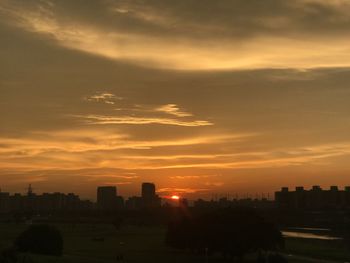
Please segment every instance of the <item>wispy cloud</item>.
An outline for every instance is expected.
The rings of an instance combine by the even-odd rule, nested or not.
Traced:
[[[217,177],[220,175],[187,175],[185,176],[180,175],[176,176],[172,176],[169,178],[174,179],[186,180],[191,179],[197,179],[208,178]]]
[[[158,6],[132,5],[132,1],[125,1],[124,7],[112,6],[105,8],[106,15],[113,11],[123,22],[136,19],[135,24],[140,24],[140,29],[130,28],[129,32],[121,26],[113,26],[91,25],[85,20],[64,19],[64,14],[58,14],[55,5],[27,5],[13,4],[9,1],[4,1],[0,8],[7,17],[12,17],[12,23],[25,30],[42,35],[54,40],[61,46],[114,60],[123,60],[149,67],[189,70],[215,70],[238,69],[276,68],[348,67],[350,59],[348,49],[349,37],[341,31],[348,28],[348,14],[341,10],[348,4],[344,1],[301,0],[301,7],[283,1],[275,2],[277,11],[284,12],[284,15],[277,16],[271,13],[269,4],[265,6],[256,5],[251,8],[235,8],[244,5],[244,1],[226,1],[224,5],[228,10],[222,10],[215,2],[206,4],[222,11],[224,18],[220,19],[208,19],[204,22],[199,17],[205,18],[210,15],[204,10],[192,19],[186,16],[181,18],[181,10],[177,10],[181,5],[168,5],[166,16],[162,15],[163,9]],[[198,38],[190,36],[186,29],[186,22],[199,32],[203,32]],[[223,12],[249,9],[249,13],[238,14],[236,19],[234,14]],[[173,37],[159,37],[159,32],[166,32],[170,30],[175,33]],[[325,37],[322,30],[328,30],[332,33],[332,37]],[[323,4],[323,8],[311,6],[309,2]],[[217,30],[221,30],[223,37],[218,39]],[[239,28],[250,28],[243,32]],[[319,19],[306,19],[315,16]],[[333,12],[329,12],[328,8],[332,8]],[[263,6],[267,9],[260,10]],[[154,29],[153,33],[150,28]]]
[[[175,193],[184,194],[189,194],[201,192],[206,192],[210,190],[211,189],[205,188],[161,188],[157,190],[158,193],[165,194],[171,194]]]
[[[154,161],[162,160],[161,156],[153,159],[146,157],[151,156],[144,151],[160,148],[170,149],[173,148],[179,149],[191,146],[201,147],[207,145],[224,143],[228,141],[237,141],[245,138],[245,134],[230,134],[202,135],[181,137],[162,140],[158,138],[143,140],[138,139],[126,134],[116,132],[116,130],[84,129],[78,130],[69,130],[53,132],[37,132],[29,134],[25,137],[21,138],[1,137],[0,142],[4,147],[0,148],[0,166],[16,169],[59,169],[86,168],[116,167],[128,170],[144,167],[146,168]],[[134,174],[126,174],[124,175],[118,175],[118,179],[122,177],[128,179],[133,178]],[[171,159],[164,158],[162,162],[165,162],[179,159],[176,157]],[[183,155],[183,161],[191,158],[187,158]],[[196,158],[202,158],[200,155]],[[135,155],[132,151],[136,151]]]
[[[124,99],[121,97],[119,97],[114,94],[106,92],[99,92],[101,93],[96,93],[96,94],[84,97],[84,100],[92,102],[100,102],[102,103],[114,105],[116,102],[116,101]]]
[[[133,183],[134,182],[104,182],[101,184],[106,185],[129,185]]]
[[[30,169],[34,170],[53,169],[94,168],[103,169],[114,167],[124,171],[143,170],[154,170],[197,169],[251,169],[296,166],[307,164],[316,164],[323,163],[337,157],[350,155],[350,143],[346,142],[342,143],[329,144],[290,148],[268,148],[258,151],[242,150],[233,154],[235,143],[241,147],[251,142],[252,134],[228,134],[206,135],[164,140],[137,140],[129,135],[119,134],[114,130],[88,130],[63,131],[44,133],[34,133],[25,138],[0,138],[0,143],[7,146],[0,148],[0,166],[13,170]],[[176,180],[184,180],[209,179],[215,175],[194,173],[189,175],[173,175],[169,178]],[[130,180],[139,176],[132,174],[120,174],[112,175],[113,178]],[[164,154],[159,154],[159,149],[164,149]],[[172,149],[177,149],[173,153]]]
[[[106,124],[114,124],[141,125],[156,124],[182,126],[186,127],[209,126],[214,125],[213,123],[207,120],[192,120],[188,118],[185,120],[181,118],[186,117],[193,117],[193,114],[188,112],[182,111],[177,104],[167,104],[154,107],[153,105],[147,105],[133,104],[130,102],[125,102],[124,105],[114,109],[121,115],[125,114],[124,116],[104,115],[96,115],[92,114],[88,115],[73,115],[73,117],[82,119],[89,124],[97,124],[101,125]],[[115,104],[117,100],[123,100],[124,98],[115,95],[111,93],[95,93],[97,94],[84,97],[84,100],[92,102],[100,102],[108,104]],[[163,113],[173,116],[173,118],[167,118],[158,113]]]
[[[298,0],[295,2],[302,4],[318,4],[323,5],[327,7],[340,8],[346,8],[344,9],[350,8],[350,4],[348,0]]]
[[[0,142],[8,146],[0,149],[0,153],[9,156],[17,156],[17,157],[34,155],[52,152],[60,152],[81,153],[95,151],[104,151],[122,149],[149,149],[157,147],[183,146],[222,143],[225,142],[238,140],[247,136],[243,134],[231,134],[209,135],[187,137],[165,140],[139,140],[131,138],[129,135],[106,130],[85,130],[81,129],[74,131],[62,131],[46,133],[42,132],[41,133],[31,134],[24,138],[12,138],[4,137],[0,138]],[[209,159],[213,155],[208,155]],[[126,158],[133,158],[129,156]]]
[[[224,182],[218,181],[210,182],[212,181],[208,181],[204,182],[204,185],[214,187],[219,187],[224,185]]]
[[[181,111],[177,105],[175,104],[167,104],[156,108],[155,111],[163,112],[169,114],[179,117],[184,117],[193,116],[192,114],[184,111]]]
[[[342,144],[317,145],[308,147],[300,147],[284,149],[271,149],[264,152],[257,153],[257,152],[244,152],[240,155],[245,157],[242,159],[235,155],[231,155],[231,158],[226,158],[228,155],[224,158],[220,158],[226,155],[221,155],[221,157],[204,159],[201,160],[199,156],[197,160],[188,160],[187,162],[169,163],[158,164],[154,163],[144,165],[143,169],[157,170],[168,169],[189,169],[193,168],[210,169],[227,169],[231,170],[240,169],[251,169],[270,168],[294,166],[298,166],[308,164],[320,164],[329,159],[350,154],[350,143],[346,143]],[[179,179],[182,177],[171,177]]]
[[[214,124],[210,121],[202,120],[187,121],[168,118],[154,117],[145,117],[123,116],[116,116],[94,115],[77,115],[76,117],[83,119],[89,124],[96,124],[100,125],[107,124],[121,124],[138,125],[155,124],[170,125],[190,127],[205,126],[209,126]]]

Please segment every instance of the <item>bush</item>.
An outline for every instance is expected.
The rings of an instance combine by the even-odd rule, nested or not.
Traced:
[[[1,250],[0,259],[0,263],[17,263],[18,261],[18,254],[16,249],[12,247],[5,249],[2,252]]]
[[[268,257],[268,262],[273,263],[286,263],[289,261],[286,258],[279,254],[270,254]]]
[[[14,244],[20,252],[28,252],[38,254],[60,256],[62,255],[63,247],[63,241],[62,236],[60,232],[56,227],[48,225],[33,225],[26,230],[18,236],[14,243]]]
[[[214,211],[207,213],[198,215],[194,215],[190,217],[186,216],[169,224],[166,240],[166,244],[172,247],[180,249],[189,249],[193,251],[197,251],[202,252],[207,250],[210,253],[220,253],[224,255],[229,255],[233,257],[241,258],[246,254],[258,251],[272,251],[284,247],[284,240],[280,231],[272,224],[266,221],[253,210],[241,208],[235,209],[226,209]]]

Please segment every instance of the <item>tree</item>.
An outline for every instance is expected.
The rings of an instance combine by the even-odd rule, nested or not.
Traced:
[[[0,263],[17,263],[18,261],[18,255],[17,250],[13,247],[9,247],[11,248],[7,248],[2,251],[1,250],[0,259]]]
[[[268,257],[268,262],[271,263],[288,263],[288,260],[286,258],[279,254],[270,254]]]
[[[63,240],[62,236],[60,232],[56,227],[48,225],[42,224],[44,225],[32,225],[26,230],[18,236],[14,243],[15,247],[17,247],[18,251],[23,252],[28,252],[38,254],[60,256],[62,255],[63,247]]]
[[[115,228],[117,231],[120,230],[121,226],[122,226],[123,220],[121,217],[116,217],[113,221],[112,223]]]
[[[200,215],[196,215],[189,217],[184,216],[183,218],[169,224],[168,230],[166,238],[166,243],[170,246],[180,249],[189,249],[193,251],[208,251],[209,254],[218,252],[225,256],[229,256],[241,259],[248,253],[263,250],[274,250],[278,248],[282,248],[284,244],[281,232],[272,224],[267,222],[252,209],[241,208],[239,209],[223,209]]]

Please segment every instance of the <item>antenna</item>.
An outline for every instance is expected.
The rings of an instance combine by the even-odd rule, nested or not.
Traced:
[[[30,183],[27,189],[27,195],[29,196],[33,194],[33,189],[31,185]]]

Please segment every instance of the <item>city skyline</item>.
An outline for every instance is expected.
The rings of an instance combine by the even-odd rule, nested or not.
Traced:
[[[331,185],[347,186],[349,181],[350,135],[349,103],[350,67],[347,31],[350,21],[350,3],[342,0],[329,0],[257,1],[236,0],[210,1],[186,0],[175,1],[153,0],[148,2],[127,0],[101,1],[1,0],[0,8],[0,184],[6,192],[23,192],[26,185],[33,183],[37,192],[54,192],[58,189],[76,193],[85,198],[94,198],[97,186],[117,186],[119,195],[132,196],[139,193],[139,185],[143,182],[155,182],[160,196],[180,195],[194,199],[234,193],[241,195],[261,193],[272,193],[282,186],[294,187],[300,185],[310,188],[315,184],[325,188]]]
[[[213,196],[210,200],[206,200],[199,198],[195,200],[189,200],[188,198],[176,195],[168,196],[158,196],[156,190],[156,185],[151,182],[144,182],[141,184],[140,195],[126,197],[118,195],[118,190],[116,186],[96,186],[96,200],[82,199],[75,193],[65,193],[58,191],[51,193],[35,193],[30,183],[25,194],[4,192],[0,190],[0,213],[26,212],[30,213],[37,212],[42,212],[46,213],[50,212],[92,212],[113,213],[125,211],[154,211],[164,208],[166,209],[172,207],[186,210],[190,208],[203,209],[242,207],[250,207],[256,209],[277,209],[298,211],[345,211],[350,208],[350,186],[346,186],[342,189],[337,186],[333,185],[327,189],[323,189],[319,186],[315,185],[308,189],[303,186],[298,186],[293,189],[286,187],[281,187],[281,190],[274,192],[273,196],[267,195],[238,197],[240,196]]]
[[[221,199],[234,200],[243,200],[247,199],[256,200],[275,200],[276,196],[276,193],[285,193],[283,192],[291,193],[303,191],[319,190],[327,192],[328,191],[343,191],[350,192],[350,185],[345,185],[341,186],[335,185],[330,185],[323,187],[319,185],[305,186],[298,185],[290,186],[282,186],[271,192],[264,192],[246,193],[240,194],[232,192],[228,193],[211,193],[203,198],[204,197],[193,197],[192,195],[178,194],[181,192],[168,192],[172,194],[160,195],[156,185],[152,182],[142,182],[139,186],[138,191],[130,195],[123,195],[119,194],[122,187],[114,185],[96,185],[94,196],[81,196],[83,201],[88,200],[94,202],[98,205],[99,202],[110,202],[111,195],[121,199],[127,198],[131,199],[136,197],[139,198],[145,198],[149,202],[155,197],[163,200],[170,200],[177,201],[175,200],[185,199],[187,200],[192,197],[191,201],[197,200],[216,201]],[[27,187],[22,189],[24,191],[11,192],[7,191],[0,187],[0,194],[18,195],[25,196],[35,195],[52,194],[74,195],[80,197],[77,193],[70,192],[57,189],[54,191],[49,192],[45,191],[35,191],[31,183]],[[144,190],[151,184],[151,190]],[[105,192],[107,199],[100,196],[105,195],[101,192]],[[120,200],[117,200],[118,203]]]

